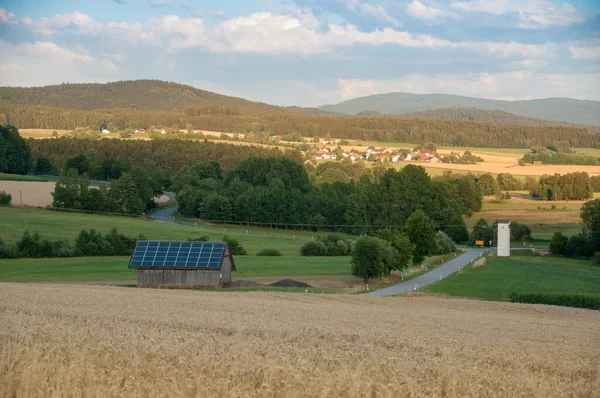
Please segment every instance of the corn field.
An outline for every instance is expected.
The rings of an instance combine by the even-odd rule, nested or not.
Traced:
[[[383,298],[346,295],[320,295],[280,293],[229,293],[49,284],[0,284],[0,397],[126,396],[130,397],[225,396],[355,397],[362,396],[402,397],[407,396],[596,397],[600,396],[600,312],[580,309],[419,296]]]

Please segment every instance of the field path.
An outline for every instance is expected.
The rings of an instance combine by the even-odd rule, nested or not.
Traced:
[[[480,248],[463,248],[464,253],[460,256],[452,260],[429,272],[410,280],[393,285],[388,287],[364,294],[370,296],[388,296],[405,293],[421,288],[424,286],[429,285],[452,274],[478,257],[490,249]]]

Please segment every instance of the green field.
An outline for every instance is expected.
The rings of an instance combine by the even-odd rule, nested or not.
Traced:
[[[220,226],[216,227],[202,226],[195,228],[173,224],[161,223],[151,219],[119,217],[38,210],[26,210],[11,208],[0,208],[0,238],[6,243],[13,243],[20,239],[25,229],[25,221],[29,231],[38,231],[42,237],[55,240],[64,239],[74,242],[80,230],[93,228],[104,233],[108,232],[113,228],[117,228],[119,232],[132,237],[137,237],[141,232],[147,239],[160,240],[184,240],[201,235],[209,235],[211,240],[221,240],[225,233],[238,239],[249,254],[255,254],[263,248],[272,248],[280,250],[283,255],[298,255],[303,242],[298,240],[298,234],[290,231],[272,230],[248,228],[248,234],[245,233],[246,229],[236,228],[235,230],[229,229],[225,232],[226,227]]]
[[[47,179],[35,176],[25,175],[14,174],[0,173],[0,182],[1,180],[8,181],[27,181],[46,182],[49,180]]]
[[[136,280],[135,271],[127,268],[129,257],[78,257],[74,258],[20,259],[12,260],[0,260],[0,282],[83,281],[110,281],[115,282]],[[303,257],[299,256],[275,257],[236,256],[235,261],[238,270],[231,275],[236,279],[253,276],[278,276],[282,277],[316,275],[350,275],[350,257]]]
[[[552,257],[515,256],[510,258],[488,257],[485,265],[477,268],[470,266],[443,280],[423,289],[424,291],[458,296],[483,298],[493,300],[507,300],[512,292],[569,293],[591,293],[600,294],[600,268],[592,266],[585,260],[576,260]]]

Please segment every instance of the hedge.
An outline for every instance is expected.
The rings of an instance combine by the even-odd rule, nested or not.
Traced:
[[[600,310],[600,295],[590,294],[579,294],[575,293],[571,294],[567,293],[521,293],[513,292],[510,296],[510,301],[516,303],[541,304],[563,306],[578,308],[583,308],[596,310]]]

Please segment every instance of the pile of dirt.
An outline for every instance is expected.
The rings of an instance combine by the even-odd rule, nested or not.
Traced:
[[[289,279],[285,279],[277,282],[275,282],[269,285],[269,286],[276,287],[284,287],[303,288],[311,288],[312,286],[306,283],[301,281],[297,281]]]
[[[255,287],[266,286],[264,285],[254,281],[248,280],[236,280],[231,283],[230,287],[235,288],[251,287]]]

